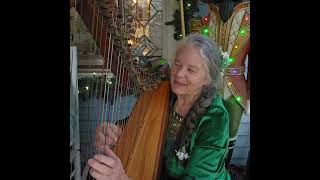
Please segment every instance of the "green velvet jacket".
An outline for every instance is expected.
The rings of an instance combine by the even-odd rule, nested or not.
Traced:
[[[225,161],[228,151],[229,127],[229,118],[228,113],[223,104],[222,97],[217,94],[206,114],[197,121],[196,128],[193,133],[190,145],[187,149],[187,152],[190,157],[189,159],[181,161],[175,154],[168,156],[170,147],[166,144],[163,155],[165,159],[164,161],[165,165],[163,170],[165,175],[164,179],[172,179],[187,180],[191,179],[202,180],[230,180],[230,177],[226,168],[225,167]]]

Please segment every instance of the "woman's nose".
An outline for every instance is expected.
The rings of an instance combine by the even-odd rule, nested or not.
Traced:
[[[185,75],[185,71],[184,68],[181,68],[177,70],[176,76],[179,77],[183,77]]]

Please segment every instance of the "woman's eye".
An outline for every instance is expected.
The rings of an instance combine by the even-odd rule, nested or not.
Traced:
[[[175,66],[180,67],[181,67],[181,64],[179,64],[175,63]]]
[[[192,69],[188,69],[189,72],[193,73],[196,72]]]

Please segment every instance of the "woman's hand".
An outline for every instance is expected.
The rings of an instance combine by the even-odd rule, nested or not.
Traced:
[[[94,155],[94,158],[92,158],[88,160],[88,164],[91,168],[90,173],[92,177],[96,178],[96,180],[129,180],[128,176],[126,175],[122,164],[121,161],[113,152],[107,145],[104,149],[105,155],[99,154]]]
[[[122,131],[122,128],[121,128],[116,125],[109,123],[104,122],[101,124],[99,124],[96,130],[96,147],[101,150],[104,150],[105,145],[110,146],[114,146],[117,142]]]

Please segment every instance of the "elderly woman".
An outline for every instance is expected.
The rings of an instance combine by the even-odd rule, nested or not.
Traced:
[[[229,180],[230,177],[225,167],[225,161],[228,150],[229,126],[229,118],[221,97],[217,91],[219,87],[221,79],[221,69],[222,65],[221,54],[216,43],[212,42],[209,38],[198,34],[192,34],[186,38],[181,46],[177,49],[176,56],[172,66],[170,81],[172,93],[170,98],[170,119],[167,131],[165,148],[163,154],[163,167],[161,175],[163,179],[173,180],[178,179]],[[130,179],[125,173],[120,160],[109,148],[105,148],[106,155],[96,155],[87,162],[91,168],[90,174],[98,180],[113,179],[121,180]],[[114,127],[110,135],[110,144],[120,134],[118,128]]]

